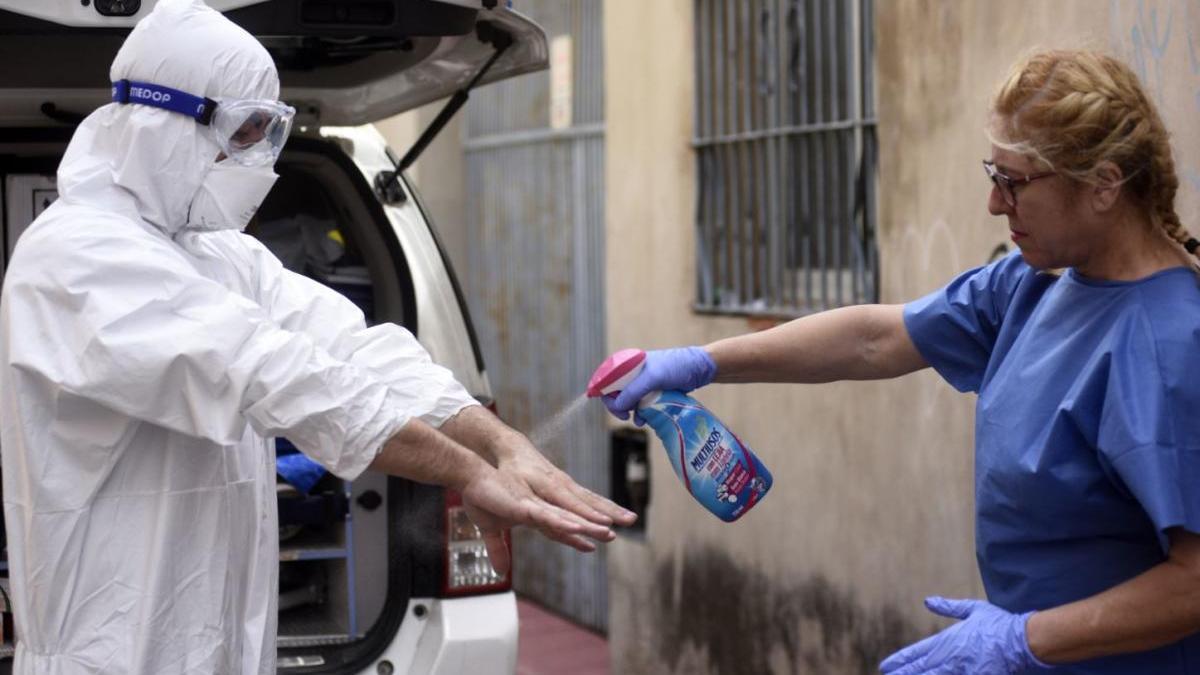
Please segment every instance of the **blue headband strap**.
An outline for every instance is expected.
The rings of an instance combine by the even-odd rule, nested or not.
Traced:
[[[201,125],[209,125],[218,103],[212,99],[199,97],[174,89],[149,83],[127,80],[120,80],[112,83],[112,101],[119,103],[138,103],[186,115],[193,118]]]

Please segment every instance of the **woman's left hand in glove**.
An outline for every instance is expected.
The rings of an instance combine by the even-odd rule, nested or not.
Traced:
[[[1030,649],[1026,635],[1026,623],[1033,612],[1014,614],[982,600],[964,599],[950,599],[934,596],[925,599],[925,606],[937,615],[962,620],[932,636],[896,652],[883,661],[880,666],[883,675],[1008,675],[1030,671],[1049,670],[1050,666],[1039,661]]]

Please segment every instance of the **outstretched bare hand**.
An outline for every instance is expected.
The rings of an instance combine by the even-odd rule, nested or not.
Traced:
[[[616,536],[606,525],[594,523],[544,500],[535,494],[525,482],[507,472],[499,471],[489,467],[476,475],[463,489],[463,502],[469,516],[481,533],[494,569],[501,574],[506,574],[511,567],[511,558],[503,537],[503,529],[520,525],[533,527],[549,538],[585,552],[595,551],[595,544],[588,540],[610,541]]]
[[[544,501],[598,525],[630,526],[637,520],[636,514],[595,493],[579,484],[563,471],[556,467],[523,436],[509,438],[509,446],[498,462],[500,471],[527,485],[531,491]]]

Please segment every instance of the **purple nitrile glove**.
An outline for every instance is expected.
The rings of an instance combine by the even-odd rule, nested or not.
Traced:
[[[894,653],[880,664],[881,673],[888,675],[1009,675],[1053,668],[1037,660],[1030,650],[1026,635],[1026,623],[1033,612],[1014,614],[981,600],[963,599],[950,599],[934,596],[925,599],[926,608],[939,615],[963,620],[934,635]]]
[[[704,348],[696,346],[647,351],[642,372],[616,396],[605,396],[601,399],[610,412],[620,419],[628,419],[629,415],[643,396],[652,391],[675,390],[686,392],[706,385],[712,381],[716,374],[716,364]],[[640,421],[635,414],[635,421]]]

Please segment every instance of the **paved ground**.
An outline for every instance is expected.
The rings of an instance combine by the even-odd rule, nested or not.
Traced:
[[[605,637],[562,618],[523,598],[518,598],[519,636],[517,675],[610,675],[610,662],[607,641]]]

